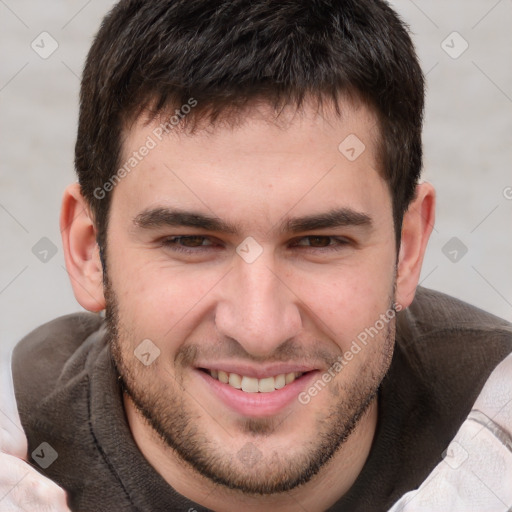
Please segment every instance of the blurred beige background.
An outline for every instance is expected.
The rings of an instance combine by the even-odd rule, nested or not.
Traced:
[[[425,151],[424,177],[438,189],[437,221],[423,269],[422,284],[451,294],[512,321],[512,0],[454,0],[448,1],[398,0],[391,2],[411,28],[428,82],[428,91],[424,137]],[[72,293],[61,252],[58,217],[63,188],[75,178],[73,168],[73,147],[76,133],[79,78],[87,50],[102,17],[114,2],[95,0],[0,0],[0,227],[1,239],[0,264],[0,356],[6,356],[18,340],[36,326],[57,316],[81,310]]]

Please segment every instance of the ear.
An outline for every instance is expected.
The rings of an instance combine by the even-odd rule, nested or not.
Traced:
[[[417,186],[415,199],[411,203],[403,218],[400,248],[398,262],[396,296],[396,302],[404,309],[408,307],[413,300],[418,283],[426,247],[435,222],[435,190],[431,184],[425,182]]]
[[[66,266],[77,301],[86,309],[93,312],[97,312],[105,309],[105,301],[103,291],[103,271],[99,253],[99,247],[96,241],[96,230],[88,204],[82,195],[79,184],[75,183],[67,187],[63,198],[60,219],[60,225]]]

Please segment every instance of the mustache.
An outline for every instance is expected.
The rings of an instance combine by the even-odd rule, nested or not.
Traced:
[[[177,366],[185,367],[196,366],[197,360],[208,361],[235,359],[239,362],[258,364],[269,363],[285,363],[310,364],[321,363],[329,367],[342,353],[339,347],[328,348],[324,342],[318,340],[301,342],[287,341],[278,346],[272,354],[265,356],[255,356],[247,352],[242,345],[231,339],[223,341],[217,341],[212,344],[193,343],[185,345],[179,348],[174,357],[174,361]]]

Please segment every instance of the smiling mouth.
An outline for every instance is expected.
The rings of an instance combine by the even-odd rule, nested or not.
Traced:
[[[215,379],[236,389],[249,393],[270,393],[285,387],[309,372],[296,372],[284,373],[260,379],[253,377],[243,376],[236,373],[231,373],[220,370],[212,370],[201,368],[200,370],[206,373]]]

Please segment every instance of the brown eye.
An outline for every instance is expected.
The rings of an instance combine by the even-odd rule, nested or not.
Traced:
[[[303,237],[296,241],[292,246],[304,249],[329,251],[334,250],[341,250],[351,242],[343,237],[339,237],[320,235],[311,235],[309,236]]]
[[[308,238],[310,242],[310,246],[315,247],[326,247],[330,245],[331,243],[331,237],[325,236],[310,236],[312,237],[308,237]]]
[[[187,247],[198,247],[203,246],[203,242],[207,239],[205,237],[199,236],[187,236],[185,237],[180,237],[178,238],[178,242]]]
[[[205,236],[195,235],[190,235],[186,236],[177,236],[167,237],[161,240],[161,246],[180,252],[193,252],[197,253],[201,251],[217,247],[214,242]]]

